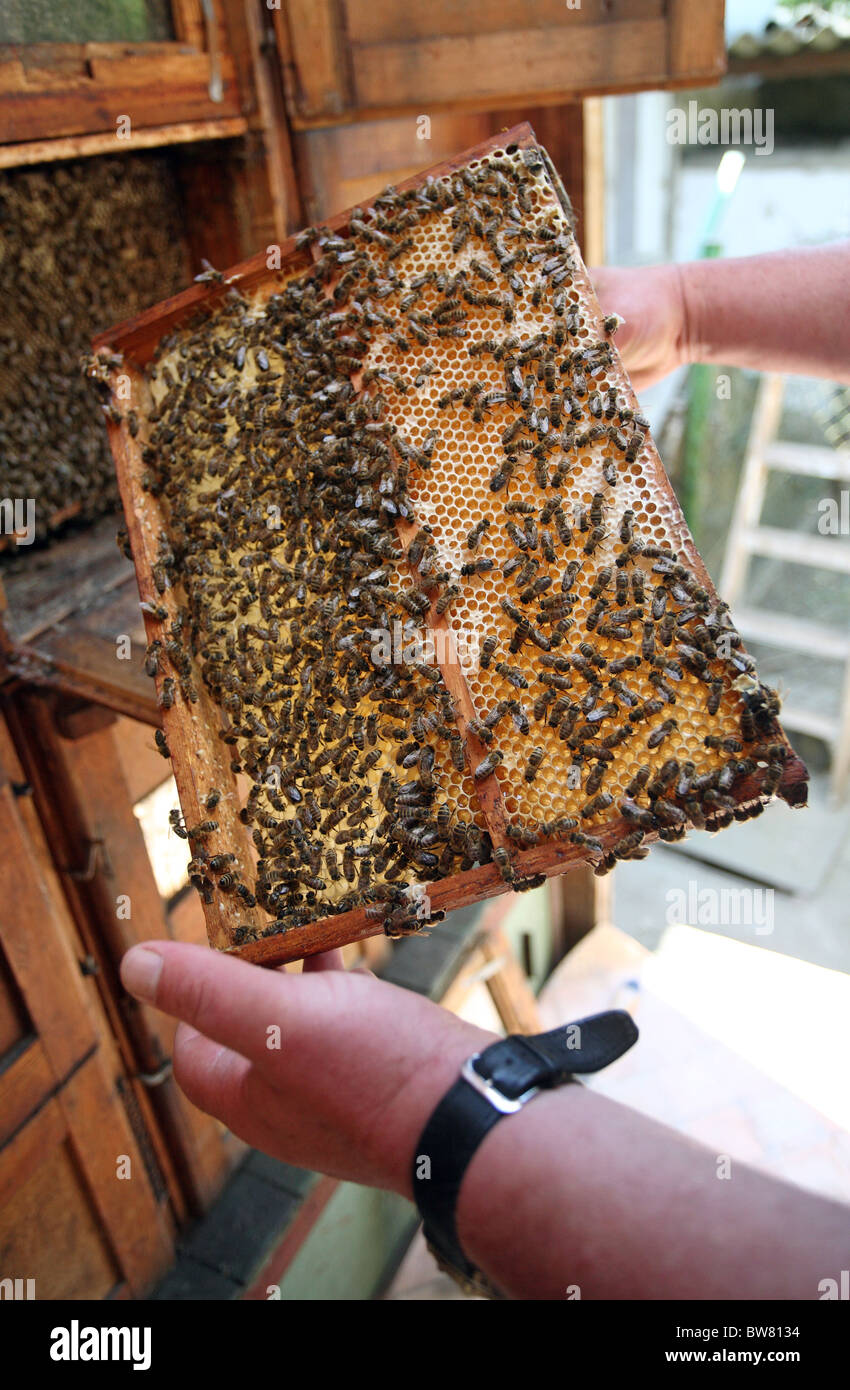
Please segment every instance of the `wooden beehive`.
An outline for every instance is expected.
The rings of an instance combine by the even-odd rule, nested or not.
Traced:
[[[772,793],[804,805],[807,775],[776,722],[773,694],[760,684],[696,552],[573,242],[568,199],[530,127],[521,125],[282,246],[278,269],[262,255],[163,304],[95,341],[112,394],[109,429],[163,708],[163,721],[212,945],[272,965],[381,931],[420,926],[432,915],[589,862],[601,871],[697,824],[714,828],[757,812]],[[417,634],[426,653],[403,650]]]

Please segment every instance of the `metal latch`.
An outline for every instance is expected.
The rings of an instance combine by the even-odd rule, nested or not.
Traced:
[[[218,20],[215,7],[214,0],[200,0],[205,23],[206,36],[210,67],[209,92],[210,100],[217,103],[223,101],[223,82],[221,68],[221,58],[219,46],[219,35]]]

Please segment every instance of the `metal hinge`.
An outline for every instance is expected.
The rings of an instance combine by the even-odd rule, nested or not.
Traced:
[[[145,1087],[152,1088],[161,1085],[171,1077],[173,1070],[172,1058],[167,1058],[155,1072],[137,1072],[131,1079],[140,1081]]]

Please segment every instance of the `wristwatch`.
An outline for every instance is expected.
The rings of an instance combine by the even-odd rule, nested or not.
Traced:
[[[456,1202],[467,1166],[486,1134],[501,1120],[518,1112],[540,1092],[578,1079],[578,1074],[599,1071],[625,1053],[636,1042],[639,1033],[630,1013],[612,1009],[534,1036],[510,1035],[469,1058],[462,1067],[460,1076],[437,1105],[421,1133],[412,1162],[413,1191],[423,1222],[426,1241],[439,1266],[455,1278],[465,1292],[501,1299],[504,1295],[467,1258],[459,1243],[455,1220]]]

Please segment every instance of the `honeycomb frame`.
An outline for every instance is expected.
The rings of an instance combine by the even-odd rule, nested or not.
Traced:
[[[517,693],[493,667],[464,670],[456,645],[465,628],[492,630],[504,640],[510,631],[500,601],[508,591],[500,569],[507,555],[503,528],[489,527],[475,553],[493,562],[492,569],[469,577],[451,611],[438,615],[433,600],[425,622],[432,633],[443,635],[436,660],[465,732],[468,770],[452,787],[454,797],[488,833],[493,847],[508,850],[517,879],[535,879],[599,860],[582,845],[555,834],[525,849],[509,838],[509,826],[569,814],[578,821],[586,790],[569,786],[570,754],[546,719],[537,722],[529,740],[500,736],[501,766],[475,785],[468,774],[490,751],[465,725],[495,701]],[[145,487],[141,440],[127,425],[131,413],[144,418],[154,403],[144,370],[161,340],[216,307],[229,286],[265,298],[311,270],[317,251],[293,237],[281,247],[280,270],[269,271],[265,253],[225,273],[224,279],[197,286],[97,338],[94,351],[120,354],[108,371],[114,398],[122,407],[106,415],[149,637],[154,642],[162,629],[148,611],[159,606],[173,621],[179,611],[173,589],[160,592],[155,581],[158,549],[168,522],[157,497]],[[398,520],[397,531],[406,555],[425,522],[442,554],[462,556],[465,535],[492,494],[489,482],[508,414],[503,402],[474,424],[459,417],[456,426],[441,418],[441,435],[428,472],[412,474],[409,493],[417,521]],[[203,821],[208,787],[226,789],[216,812],[219,837],[235,854],[238,874],[252,876],[252,849],[238,812],[240,794],[216,729],[217,710],[199,678],[197,703],[179,699],[163,711],[163,724],[186,825]],[[691,538],[648,430],[634,457],[608,495],[605,533],[593,563],[612,556],[627,505],[652,541],[678,554],[715,604],[717,597]],[[219,893],[204,905],[210,944],[270,966],[382,932],[382,923],[361,907],[237,945],[237,930],[261,931],[267,921],[260,912]],[[525,123],[399,185],[399,194],[498,159],[521,159],[534,151],[537,186],[529,216],[557,213],[571,230],[570,204],[545,152]],[[429,912],[437,913],[496,895],[511,888],[492,861],[426,883]],[[431,410],[449,379],[461,387],[484,374],[483,356],[471,361],[468,345],[505,326],[486,310],[475,317],[472,339],[441,348],[441,381],[425,381],[421,394]],[[694,697],[705,693],[695,675],[685,670],[677,700],[678,726],[651,759],[653,775],[670,756],[685,758],[707,722]],[[602,439],[587,444],[572,482],[573,530],[585,527],[609,449]],[[606,332],[588,275],[574,246],[570,302],[582,313],[579,337]],[[765,737],[780,742],[788,753],[775,791],[792,805],[804,804],[806,772],[774,719]],[[615,350],[599,383],[639,411],[637,400]],[[618,814],[592,825],[592,834],[606,853],[635,828]],[[759,801],[767,769],[760,768],[731,788],[736,807],[747,808]],[[513,330],[524,343],[545,323],[545,311],[524,305]],[[395,404],[410,444],[420,448],[428,420],[415,420],[402,399]],[[430,260],[457,265],[458,257],[440,229],[431,229]],[[398,367],[394,350],[378,338],[367,359],[374,372]],[[525,645],[508,661],[530,681],[536,648]],[[541,743],[544,757],[533,781],[523,775],[529,746]],[[519,502],[536,492],[528,478],[511,478],[510,495]],[[642,700],[656,693],[642,673],[624,676]],[[735,726],[731,704],[711,726],[712,733],[729,735]],[[330,232],[345,233],[354,210],[345,211],[324,223]],[[579,579],[576,613],[585,621],[591,601]],[[597,638],[606,657],[622,650],[616,637]],[[484,388],[495,389],[502,369],[489,366]],[[416,371],[417,349],[405,353],[405,365]],[[622,775],[615,786],[618,797],[626,790]],[[649,845],[657,834],[648,832],[641,843]]]

